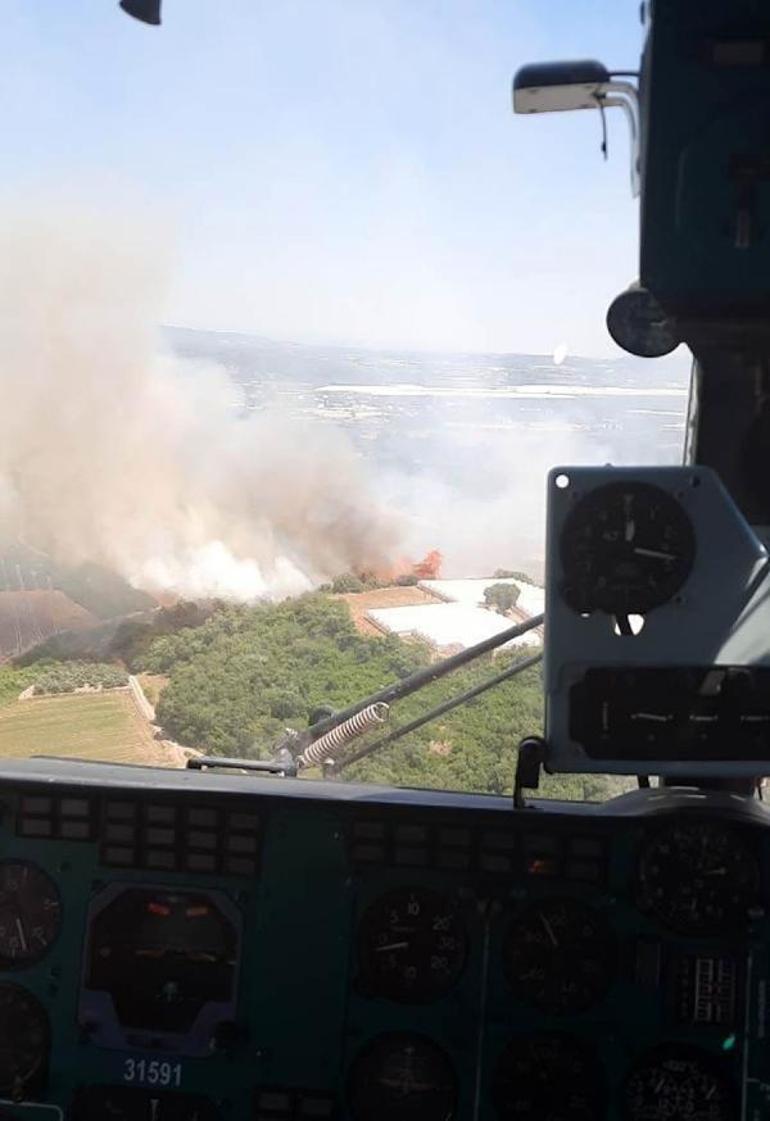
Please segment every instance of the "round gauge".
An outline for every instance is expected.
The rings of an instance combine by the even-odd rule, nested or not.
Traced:
[[[503,948],[503,963],[508,980],[517,999],[528,1006],[552,1015],[569,1015],[581,1013],[601,1000],[614,980],[616,947],[613,933],[603,916],[590,906],[573,899],[544,899],[530,905],[510,922]]]
[[[351,1112],[355,1121],[425,1121],[452,1121],[456,1116],[457,1087],[453,1068],[446,1054],[428,1038],[415,1034],[393,1033],[380,1036],[356,1059],[351,1070],[349,1088]]]
[[[56,938],[59,930],[61,906],[59,894],[55,884],[45,872],[34,864],[8,861],[0,863],[0,967],[19,966],[30,964],[42,958]]]
[[[48,1019],[45,1010],[36,998],[21,986],[9,983],[0,983],[0,1094],[13,1094],[19,1091],[39,1074],[47,1058],[49,1035]]]
[[[628,1075],[623,1090],[623,1116],[626,1121],[737,1121],[738,1113],[732,1087],[713,1057],[696,1048],[678,1044],[662,1045],[646,1054]]]
[[[593,1052],[576,1037],[554,1033],[544,1033],[513,1040],[501,1054],[494,1071],[491,1094],[500,1121],[600,1121],[605,1116],[606,1094],[601,1066]]]
[[[759,870],[756,858],[738,834],[728,827],[711,821],[692,821],[673,824],[651,837],[641,852],[637,870],[637,901],[641,909],[653,914],[672,930],[691,935],[715,935],[745,922],[747,910],[755,900],[759,885]]]
[[[607,312],[606,320],[608,331],[615,342],[628,353],[647,358],[661,357],[672,352],[681,342],[673,324],[650,291],[638,285],[634,285],[614,298]]]
[[[214,1005],[221,1020],[231,1018],[223,1009],[233,1011],[238,943],[237,929],[215,900],[215,893],[174,892],[165,889],[110,887],[105,894],[117,892],[106,906],[97,896],[96,911],[91,919],[85,990],[109,994],[118,1024],[127,1029],[180,1033],[189,1032],[204,1007]]]
[[[454,902],[436,891],[420,888],[404,888],[389,892],[372,904],[363,915],[358,934],[359,975],[362,991],[403,1003],[425,1003],[444,995],[456,982],[464,966],[467,944],[465,929]]]
[[[560,541],[561,560],[564,576],[561,590],[567,604],[575,611],[584,614],[599,610],[617,616],[642,615],[672,598],[687,580],[695,558],[695,535],[689,516],[678,501],[661,488],[645,483],[629,481],[612,483],[597,488],[580,500],[566,518]]]

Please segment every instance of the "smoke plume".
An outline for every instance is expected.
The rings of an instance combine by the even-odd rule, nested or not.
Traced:
[[[223,370],[182,361],[162,352],[155,326],[162,314],[163,274],[156,249],[135,230],[69,213],[18,216],[0,228],[0,375],[5,403],[0,416],[0,527],[65,562],[98,561],[118,571],[135,586],[193,596],[220,596],[242,599],[293,594],[348,568],[376,568],[389,560],[397,546],[398,526],[378,505],[365,480],[365,466],[339,433],[288,421],[277,412],[242,413],[236,387]]]

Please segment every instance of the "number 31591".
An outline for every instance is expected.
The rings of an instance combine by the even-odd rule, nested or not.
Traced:
[[[180,1087],[182,1080],[182,1067],[180,1063],[173,1063],[166,1061],[128,1058],[124,1060],[122,1077],[124,1082],[165,1087]]]

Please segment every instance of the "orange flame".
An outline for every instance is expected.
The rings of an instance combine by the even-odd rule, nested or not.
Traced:
[[[428,552],[422,560],[412,566],[412,570],[414,574],[419,580],[437,579],[440,575],[443,558],[439,551],[434,549]]]
[[[422,559],[416,562],[403,557],[388,565],[384,565],[365,571],[357,571],[357,575],[362,579],[372,578],[382,584],[396,583],[404,578],[411,577],[417,580],[435,579],[439,577],[443,560],[442,554],[436,549],[429,551]]]

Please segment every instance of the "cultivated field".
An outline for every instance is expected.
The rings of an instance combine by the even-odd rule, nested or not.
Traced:
[[[438,598],[416,586],[391,586],[363,592],[342,594],[334,597],[344,600],[347,604],[356,627],[362,634],[371,635],[382,635],[382,630],[366,618],[366,612],[372,609],[423,605],[441,602]]]
[[[15,591],[0,590],[0,656],[16,655],[64,630],[80,630],[92,627],[99,619],[59,590],[39,590]]]
[[[20,701],[0,709],[0,757],[25,757],[42,754],[113,762],[172,766],[179,765],[171,750],[153,738],[149,725],[141,717],[131,696],[125,691],[89,695],[46,697]]]

